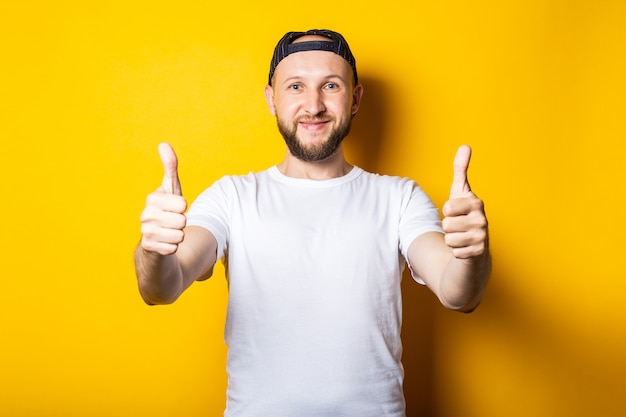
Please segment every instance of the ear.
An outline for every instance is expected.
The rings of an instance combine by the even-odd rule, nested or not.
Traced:
[[[268,84],[268,85],[265,86],[265,90],[264,91],[265,95],[266,103],[270,112],[272,116],[276,116],[276,111],[274,103],[274,91],[273,87]]]
[[[363,95],[363,87],[361,84],[357,84],[354,88],[353,92],[351,112],[353,116],[357,113],[360,105],[361,99]]]

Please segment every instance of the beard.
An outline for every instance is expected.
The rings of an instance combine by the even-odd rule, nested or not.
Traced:
[[[307,146],[298,138],[297,133],[298,124],[303,118],[296,119],[291,126],[277,117],[278,130],[282,135],[291,154],[298,159],[305,162],[315,162],[324,160],[334,154],[341,144],[344,138],[349,134],[351,126],[351,118],[344,120],[332,130],[324,142]],[[306,121],[327,120],[319,117],[311,119],[306,118]]]

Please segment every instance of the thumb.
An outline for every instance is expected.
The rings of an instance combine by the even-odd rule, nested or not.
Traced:
[[[177,195],[182,196],[182,191],[178,175],[178,164],[177,157],[172,147],[167,143],[161,143],[158,147],[160,158],[164,168],[164,174],[161,187],[164,192]]]
[[[466,145],[462,145],[457,151],[454,161],[454,174],[450,194],[450,199],[465,197],[467,193],[472,192],[467,178],[467,173],[471,156],[471,148]]]

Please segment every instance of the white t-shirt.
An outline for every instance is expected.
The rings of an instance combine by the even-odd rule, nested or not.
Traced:
[[[400,332],[402,317],[400,282],[409,245],[420,234],[431,231],[442,232],[438,211],[423,191],[410,179],[372,174],[355,167],[343,177],[320,181],[287,177],[273,167],[260,173],[224,177],[200,195],[189,209],[187,224],[201,226],[212,232],[218,243],[218,258],[224,260],[229,287],[229,298],[225,335],[229,351],[227,365],[229,380],[225,417],[311,417],[316,416],[401,417],[406,414],[403,394]]]

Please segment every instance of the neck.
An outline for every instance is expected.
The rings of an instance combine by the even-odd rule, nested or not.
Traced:
[[[302,161],[295,157],[288,151],[283,161],[278,165],[278,169],[285,175],[289,177],[318,180],[323,180],[341,177],[347,174],[351,171],[352,167],[345,159],[341,146],[333,155],[321,161],[309,162]]]

